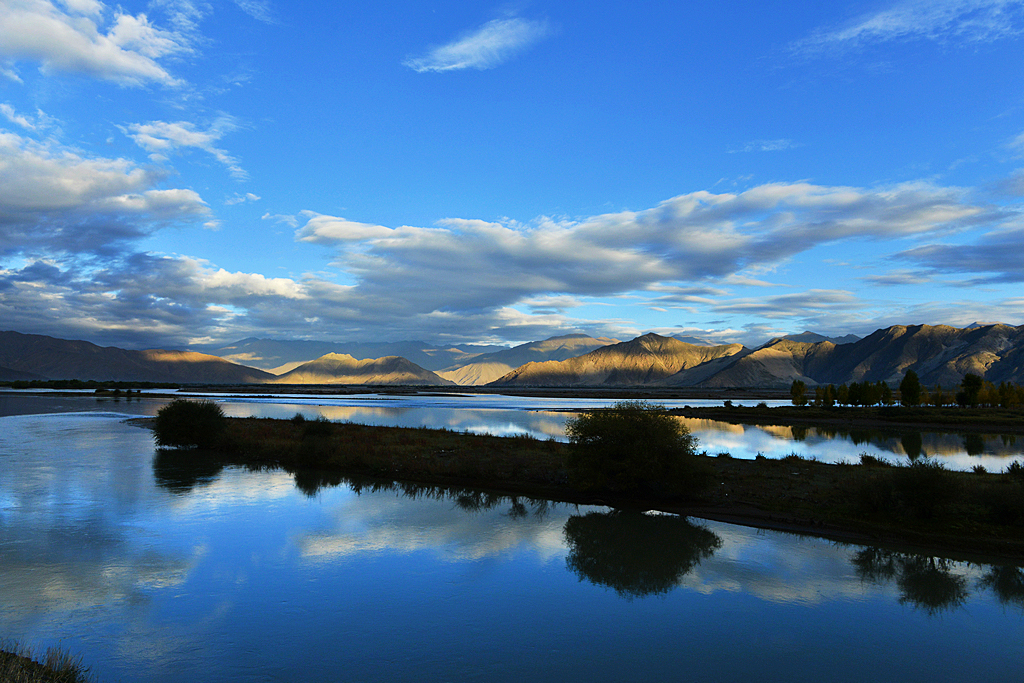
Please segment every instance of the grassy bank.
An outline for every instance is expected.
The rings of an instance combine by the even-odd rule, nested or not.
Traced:
[[[14,643],[1,643],[0,648],[0,680],[4,683],[86,683],[92,680],[87,668],[83,667],[80,659],[72,656],[58,648],[49,648],[43,656],[37,657],[30,651]]]
[[[499,437],[440,430],[366,426],[320,420],[228,419],[221,450],[204,454],[190,450],[164,452],[163,458],[242,465],[252,468],[282,468],[291,472],[311,490],[316,490],[319,472],[448,486],[471,486],[508,493],[576,503],[654,509],[768,528],[812,533],[839,540],[868,543],[897,543],[940,549],[948,554],[975,553],[1024,560],[1024,467],[1011,473],[953,472],[927,460],[909,466],[896,466],[865,457],[860,463],[828,464],[793,456],[779,460],[700,457],[694,462],[710,474],[707,488],[687,497],[623,495],[607,491],[579,489],[572,484],[565,464],[571,445],[525,437]]]

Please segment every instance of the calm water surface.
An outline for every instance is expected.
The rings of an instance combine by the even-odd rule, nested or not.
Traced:
[[[1020,567],[958,562],[663,515],[631,514],[461,491],[379,489],[307,475],[184,466],[179,459],[155,454],[149,432],[122,422],[121,413],[151,414],[157,404],[145,400],[99,410],[0,417],[0,634],[39,649],[57,643],[84,656],[100,681],[395,681],[637,681],[664,680],[735,681],[1015,681],[1024,679],[1024,575]]]
[[[321,415],[332,420],[386,426],[446,428],[458,431],[501,435],[528,434],[538,438],[564,440],[564,421],[576,410],[610,405],[614,400],[501,396],[477,394],[456,395],[427,393],[410,395],[369,394],[340,396],[294,395],[262,396],[206,396],[219,402],[229,416],[289,418],[299,413],[312,418]],[[978,464],[993,472],[1003,471],[1013,460],[1024,460],[1024,437],[994,434],[964,434],[889,430],[829,431],[813,428],[737,425],[717,421],[679,418],[699,439],[699,448],[711,454],[728,453],[733,457],[751,459],[761,454],[774,459],[794,453],[826,462],[858,462],[862,453],[896,462],[919,456],[938,457],[951,469],[969,470]],[[169,399],[152,396],[129,399],[98,398],[89,392],[76,396],[0,391],[0,415],[102,411],[130,415],[153,415]],[[717,400],[664,401],[666,407],[721,405]],[[787,405],[786,401],[767,401],[768,405]]]

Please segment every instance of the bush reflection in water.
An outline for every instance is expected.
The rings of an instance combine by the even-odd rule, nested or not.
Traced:
[[[647,514],[635,511],[615,510],[605,513],[594,512],[570,517],[563,528],[569,551],[566,561],[567,568],[583,580],[614,589],[620,596],[628,599],[668,593],[676,587],[682,578],[703,560],[711,557],[722,544],[720,537],[705,527],[693,525],[685,518],[673,515]]]

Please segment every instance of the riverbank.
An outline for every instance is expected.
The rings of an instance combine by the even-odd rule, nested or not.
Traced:
[[[632,497],[576,488],[564,464],[571,445],[522,436],[499,437],[442,430],[367,426],[318,420],[228,419],[223,449],[217,453],[162,451],[160,457],[174,461],[231,464],[254,468],[279,468],[295,473],[296,483],[312,494],[320,486],[340,483],[342,477],[366,477],[431,485],[482,488],[505,494],[545,498],[563,502],[656,510],[765,528],[812,534],[840,541],[870,544],[894,544],[939,550],[949,557],[978,554],[1015,561],[1024,560],[1024,482],[1021,477],[1001,473],[948,471],[927,462],[909,467],[897,467],[870,459],[858,464],[828,464],[792,456],[780,460],[695,456],[694,465],[708,470],[710,486],[692,498]]]

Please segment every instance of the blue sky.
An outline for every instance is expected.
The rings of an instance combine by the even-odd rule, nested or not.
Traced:
[[[0,0],[0,328],[140,348],[228,342],[249,336],[302,339],[516,343],[577,331],[626,339],[648,331],[755,345],[787,332],[865,333],[893,324],[1024,323],[1024,221],[1024,0],[935,0],[931,2],[767,3],[454,2],[288,3],[272,0],[158,0],[110,4],[95,0]]]

